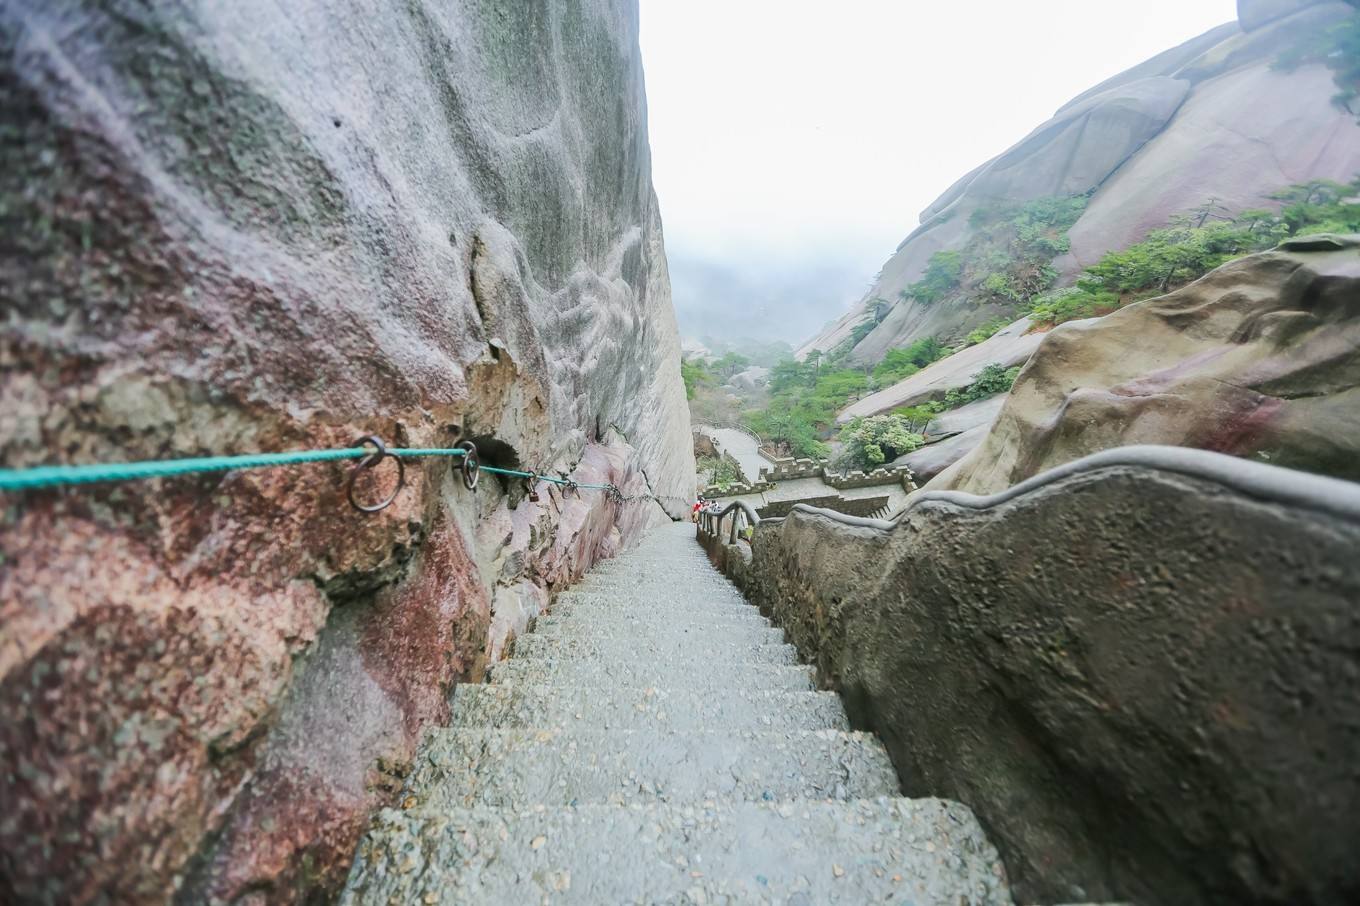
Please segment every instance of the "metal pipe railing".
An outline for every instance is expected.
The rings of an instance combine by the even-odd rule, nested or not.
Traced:
[[[723,522],[730,514],[732,518],[728,543],[736,543],[740,536],[744,521],[745,525],[756,526],[762,521],[755,510],[746,501],[734,500],[718,511],[705,511],[700,513],[699,528],[702,533],[711,537],[722,535]]]

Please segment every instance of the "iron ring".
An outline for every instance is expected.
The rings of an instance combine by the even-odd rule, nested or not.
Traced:
[[[466,451],[462,462],[461,469],[464,486],[471,491],[476,489],[480,473],[480,465],[475,444],[470,441],[463,441],[456,446]]]
[[[376,513],[390,506],[404,487],[404,463],[401,458],[388,452],[382,440],[376,436],[370,435],[357,439],[354,445],[370,444],[375,447],[375,451],[362,459],[352,470],[347,483],[346,495],[349,503],[355,510],[366,513]],[[389,496],[376,504],[370,505],[360,504],[355,497],[355,482],[361,472],[374,468],[388,457],[394,458],[398,467],[398,480],[395,488]]]

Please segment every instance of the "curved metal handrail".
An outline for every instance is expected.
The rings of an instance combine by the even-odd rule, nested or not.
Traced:
[[[1076,475],[1090,474],[1109,469],[1136,468],[1181,475],[1210,482],[1268,503],[1280,503],[1360,522],[1360,484],[1199,449],[1151,445],[1132,445],[1099,452],[1048,470],[994,494],[982,496],[954,490],[926,490],[912,495],[905,507],[889,520],[859,517],[798,503],[790,510],[815,515],[850,526],[886,532],[902,522],[916,509],[927,504],[942,504],[981,512],[1007,503],[1045,486]]]
[[[705,511],[700,514],[700,531],[704,534],[711,536],[721,535],[723,521],[729,514],[733,515],[728,543],[734,544],[739,540],[741,528],[740,524],[744,519],[748,525],[755,526],[760,524],[761,518],[747,502],[735,499],[719,511],[713,512]]]

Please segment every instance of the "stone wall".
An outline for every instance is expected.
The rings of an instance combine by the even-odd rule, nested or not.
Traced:
[[[775,482],[815,477],[820,477],[827,465],[828,460],[792,459],[774,463],[770,469],[762,468],[760,477],[764,480]]]
[[[842,499],[837,495],[830,495],[796,500],[775,501],[758,508],[757,513],[761,519],[778,518],[784,517],[796,506],[803,505],[813,507],[830,507]]]
[[[854,470],[842,475],[835,473],[827,473],[823,480],[829,485],[838,489],[850,489],[900,483],[905,490],[912,491],[916,489],[911,471],[908,467],[886,468],[879,467],[868,472]]]
[[[774,484],[769,482],[762,482],[754,484],[748,484],[741,482],[736,482],[724,488],[717,485],[709,485],[701,492],[706,499],[713,499],[766,493],[774,489]]]
[[[875,517],[890,504],[887,496],[866,497],[849,499],[837,496],[827,496],[769,503],[756,511],[761,519],[774,518],[781,518],[788,515],[794,507],[803,506],[822,508],[857,517]]]
[[[1353,841],[1360,838],[1360,740],[1360,678],[1355,651],[1360,650],[1360,486],[1198,451],[1136,446],[1101,454],[1049,472],[993,498],[926,492],[895,525],[796,510],[782,521],[760,525],[750,547],[705,539],[712,558],[818,667],[823,683],[841,692],[856,726],[877,732],[889,748],[907,795],[956,798],[972,808],[1002,852],[1019,902],[1119,899],[1146,903],[1339,904],[1353,901],[1360,882]]]
[[[694,467],[660,222],[652,187],[635,4],[602,0],[544,4],[376,2],[359,11],[321,3],[14,2],[0,3],[0,286],[0,462],[10,467],[345,446],[369,432],[408,447],[477,439],[489,464],[570,471],[578,480],[662,495],[678,516],[693,491]],[[353,513],[343,501],[344,464],[230,473],[5,497],[0,519],[0,900],[7,902],[313,902],[337,887],[367,816],[394,796],[423,728],[446,721],[451,686],[480,676],[484,664],[559,589],[664,515],[655,503],[612,504],[601,494],[526,500],[521,484],[485,476],[476,494],[461,488],[446,459],[412,462],[398,502],[375,517]]]

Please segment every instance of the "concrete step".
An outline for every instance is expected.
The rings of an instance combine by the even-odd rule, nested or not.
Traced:
[[[662,619],[653,620],[634,618],[605,619],[583,616],[573,619],[539,619],[531,635],[549,638],[584,637],[606,639],[640,639],[650,641],[667,641],[687,645],[704,645],[710,638],[721,643],[754,645],[777,645],[785,642],[782,630],[764,623],[726,620],[672,622]]]
[[[754,645],[742,640],[724,640],[715,633],[701,640],[690,636],[663,638],[612,636],[556,636],[531,633],[516,639],[513,658],[529,660],[559,660],[567,658],[647,663],[660,659],[668,659],[694,666],[716,661],[730,663],[794,665],[798,663],[797,650],[791,645],[782,643]]]
[[[882,902],[1011,906],[1003,868],[971,812],[962,805],[941,800],[886,798],[848,802],[731,803],[508,809],[455,809],[440,814],[384,809],[366,835],[340,901],[345,906],[386,906],[390,903],[435,904],[551,902],[557,904],[755,902],[802,904]]]
[[[872,734],[828,730],[783,732],[755,731],[722,731],[660,734],[647,730],[547,730],[525,729],[483,730],[452,728],[429,734],[407,783],[422,808],[442,811],[457,807],[489,806],[516,808],[536,804],[553,805],[698,801],[708,799],[763,801],[794,799],[847,799],[897,795],[901,790],[885,749]]]
[[[668,732],[696,732],[717,726],[735,730],[849,730],[848,722],[838,696],[830,692],[777,692],[731,689],[719,695],[693,690],[668,690],[641,688],[569,688],[539,685],[462,684],[455,688],[452,705],[452,724],[467,728],[540,728],[646,729]]]
[[[646,587],[635,585],[611,589],[589,586],[581,586],[561,594],[558,599],[575,600],[580,599],[613,602],[635,606],[640,605],[663,606],[671,610],[680,611],[694,609],[731,608],[752,607],[743,597],[735,591],[687,589],[675,586]]]
[[[675,570],[649,571],[633,573],[616,573],[610,574],[590,573],[583,577],[582,584],[587,587],[617,587],[672,585],[677,588],[694,588],[698,590],[736,590],[731,582],[709,568],[706,572],[695,572]]]
[[[805,665],[790,666],[762,664],[712,663],[697,671],[692,662],[622,663],[593,662],[574,659],[548,660],[513,659],[492,665],[489,670],[491,683],[567,685],[591,688],[628,687],[725,690],[730,689],[811,691],[815,689],[815,676],[812,668]]]
[[[743,611],[735,611],[695,614],[687,612],[658,613],[654,611],[640,612],[620,612],[585,604],[560,603],[535,622],[535,631],[547,631],[568,625],[585,626],[607,630],[649,631],[653,627],[681,630],[712,628],[719,631],[745,630],[750,631],[767,631],[775,629],[755,608],[747,608]]]
[[[677,608],[658,604],[638,603],[625,604],[600,600],[569,600],[559,602],[549,612],[549,616],[592,619],[597,622],[610,622],[616,624],[626,620],[637,620],[670,625],[710,625],[746,622],[752,626],[767,627],[771,625],[755,608],[747,606],[701,607]]]
[[[668,598],[659,595],[651,597],[638,595],[594,594],[576,592],[560,594],[553,607],[553,612],[562,612],[569,606],[573,608],[590,608],[621,615],[629,615],[649,618],[671,616],[677,618],[688,616],[694,618],[730,616],[734,617],[749,616],[760,617],[759,610],[739,597],[728,600],[718,598],[696,599]]]

